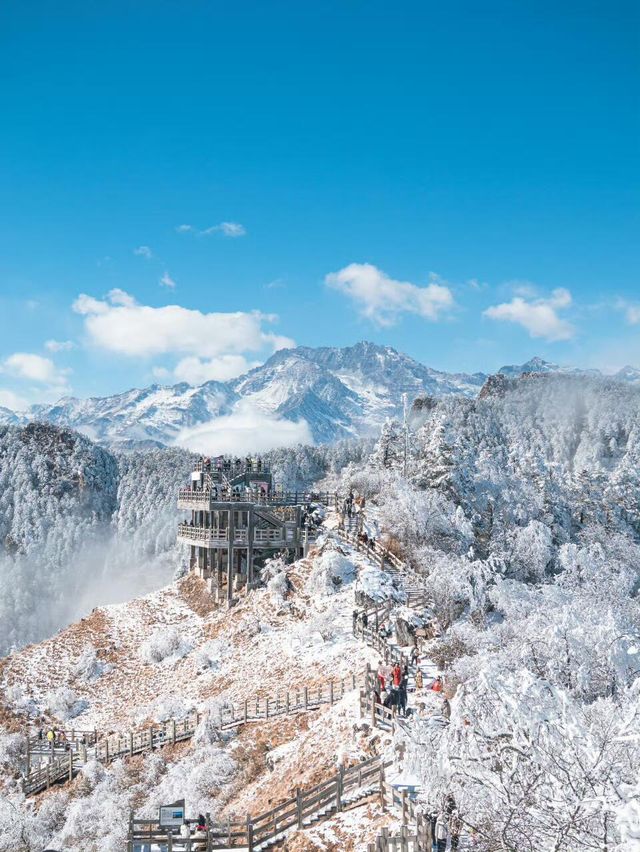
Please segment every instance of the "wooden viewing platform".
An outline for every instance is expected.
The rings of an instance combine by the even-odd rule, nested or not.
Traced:
[[[178,507],[190,512],[190,518],[178,526],[177,540],[189,546],[189,568],[209,584],[210,590],[219,601],[225,599],[230,606],[236,593],[253,588],[258,580],[260,569],[267,559],[279,554],[289,561],[305,555],[314,537],[314,508],[337,505],[337,494],[327,492],[281,491],[274,489],[271,471],[259,460],[220,458],[213,460],[201,459],[196,463],[189,486],[178,490]]]

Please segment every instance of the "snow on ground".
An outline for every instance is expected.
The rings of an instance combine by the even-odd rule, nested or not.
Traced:
[[[287,583],[273,583],[242,598],[232,610],[216,609],[202,582],[191,575],[159,591],[126,604],[100,608],[45,642],[25,648],[0,663],[0,679],[7,704],[26,720],[26,709],[60,724],[64,720],[46,712],[60,703],[60,692],[68,687],[79,712],[64,725],[78,729],[122,730],[149,719],[160,720],[196,707],[206,710],[221,701],[267,696],[362,673],[367,663],[377,665],[377,655],[351,634],[357,572],[371,569],[366,559],[328,537],[311,556],[287,567]],[[37,798],[38,811],[26,806],[16,784],[8,783],[0,800],[0,811],[20,815],[20,830],[40,843],[75,852],[117,852],[122,846],[129,807],[150,815],[161,802],[186,797],[191,808],[210,811],[214,817],[240,817],[268,810],[291,796],[297,786],[311,786],[330,777],[341,763],[347,766],[374,754],[394,755],[390,736],[373,729],[359,715],[357,689],[332,705],[317,711],[250,725],[219,736],[204,723],[193,741],[108,766],[89,763],[74,782]],[[389,824],[389,817],[380,817],[377,805],[365,804],[292,838],[290,850],[365,849],[379,824]]]
[[[231,610],[214,608],[204,590],[204,584],[193,576],[130,603],[95,609],[91,615],[44,642],[29,646],[0,662],[0,677],[4,691],[19,686],[41,713],[46,714],[56,691],[68,685],[86,708],[67,724],[79,729],[108,728],[116,731],[149,718],[159,720],[171,711],[179,715],[214,698],[237,701],[312,685],[361,673],[372,654],[351,635],[354,572],[351,562],[331,549],[315,559],[302,560],[289,568],[288,577],[294,591],[276,608],[268,588],[252,592]],[[79,664],[90,648],[95,650],[98,661],[108,664],[98,678],[77,674]],[[333,576],[342,583],[333,591]]]

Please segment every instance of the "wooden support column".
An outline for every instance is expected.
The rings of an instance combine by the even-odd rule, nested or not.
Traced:
[[[302,791],[298,786],[296,789],[296,809],[298,829],[301,830],[303,827],[303,808]]]
[[[247,593],[252,586],[254,579],[254,554],[253,550],[255,530],[255,519],[254,508],[252,504],[249,509],[248,514],[248,528],[247,533],[248,537],[247,548]]]
[[[235,535],[235,521],[233,504],[231,504],[228,513],[228,550],[227,579],[227,600],[229,604],[233,598],[234,564],[234,556],[235,552],[233,547],[233,543]]]
[[[247,842],[248,852],[253,852],[254,847],[253,834],[253,825],[250,814],[247,818]]]

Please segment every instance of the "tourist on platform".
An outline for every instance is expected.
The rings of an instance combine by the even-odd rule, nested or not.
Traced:
[[[362,615],[362,622],[363,630],[366,630],[368,626],[368,616],[366,610],[363,610]]]
[[[419,667],[416,672],[415,681],[416,690],[422,690],[423,686],[423,676],[422,671]]]
[[[413,648],[411,652],[411,662],[414,666],[418,664],[419,660],[419,651],[416,643]]]
[[[179,835],[181,839],[189,839],[191,836],[191,834],[188,823],[185,819],[180,827]]]
[[[399,687],[402,679],[402,670],[399,664],[397,662],[392,671],[392,676],[393,686],[397,688]]]
[[[385,674],[383,670],[383,663],[379,661],[379,666],[377,676],[377,678],[380,684],[381,689],[384,690],[386,685]]]

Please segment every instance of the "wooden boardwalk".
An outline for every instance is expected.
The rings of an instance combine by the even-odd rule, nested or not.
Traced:
[[[127,852],[133,852],[137,844],[153,842],[167,844],[169,850],[197,850],[200,842],[206,851],[242,849],[252,852],[262,852],[280,845],[290,831],[308,828],[320,821],[354,806],[373,796],[380,796],[384,788],[384,777],[385,767],[380,756],[374,756],[347,768],[341,766],[336,773],[321,783],[309,788],[297,788],[294,795],[270,810],[256,815],[249,815],[246,820],[215,823],[208,820],[206,846],[204,840],[178,838],[158,829],[154,820],[130,819]]]
[[[36,794],[56,784],[71,780],[88,760],[94,758],[103,763],[109,763],[117,759],[132,756],[190,739],[203,719],[203,714],[196,712],[181,720],[173,719],[123,734],[107,735],[98,731],[92,732],[92,745],[81,745],[76,738],[67,753],[55,754],[42,766],[34,767],[29,764],[23,780],[23,789],[26,795]],[[240,702],[222,705],[217,723],[221,730],[230,730],[246,724],[267,721],[275,718],[318,710],[321,706],[332,705],[346,694],[362,685],[363,673],[353,675],[312,687],[306,686],[271,697],[258,697]],[[29,738],[30,747],[39,740]]]

